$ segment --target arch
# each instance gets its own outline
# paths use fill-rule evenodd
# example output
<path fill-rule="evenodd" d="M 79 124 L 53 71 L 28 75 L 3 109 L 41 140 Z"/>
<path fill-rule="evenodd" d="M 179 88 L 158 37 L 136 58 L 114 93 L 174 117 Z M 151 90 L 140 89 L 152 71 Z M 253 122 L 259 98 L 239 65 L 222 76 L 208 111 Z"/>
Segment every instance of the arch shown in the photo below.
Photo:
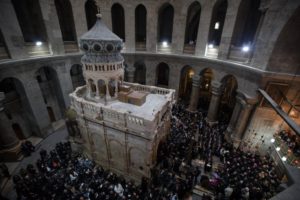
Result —
<path fill-rule="evenodd" d="M 146 67 L 144 62 L 140 61 L 139 61 L 134 64 L 135 70 L 134 78 L 134 82 L 145 85 L 146 83 Z"/>
<path fill-rule="evenodd" d="M 185 44 L 195 44 L 197 39 L 198 30 L 199 26 L 201 11 L 201 6 L 199 2 L 195 1 L 189 7 L 187 12 L 188 14 L 186 21 L 185 38 Z"/>
<path fill-rule="evenodd" d="M 227 0 L 218 0 L 215 4 L 213 10 L 210 26 L 208 43 L 217 46 L 219 46 L 221 39 L 223 29 L 226 15 L 228 4 Z M 218 22 L 218 26 L 217 24 Z"/>
<path fill-rule="evenodd" d="M 140 4 L 136 7 L 135 12 L 135 38 L 136 42 L 141 43 L 146 43 L 146 37 L 147 15 L 147 11 L 144 5 Z"/>
<path fill-rule="evenodd" d="M 300 48 L 299 50 L 300 42 L 300 36 L 299 32 L 300 20 L 300 5 L 295 11 L 286 24 L 280 33 L 273 50 L 268 63 L 267 68 L 268 71 L 289 73 L 294 74 L 300 75 Z"/>
<path fill-rule="evenodd" d="M 97 7 L 95 1 L 96 0 L 87 0 L 85 4 L 85 11 L 87 23 L 88 30 L 92 28 L 94 25 L 97 19 L 96 15 L 98 12 Z"/>
<path fill-rule="evenodd" d="M 121 38 L 125 43 L 125 19 L 124 8 L 118 3 L 113 4 L 113 5 L 111 9 L 112 23 L 112 28 L 113 32 Z"/>
<path fill-rule="evenodd" d="M 261 0 L 242 0 L 242 1 L 238 9 L 237 21 L 236 21 L 232 37 L 231 43 L 232 45 L 237 47 L 241 47 L 245 45 L 252 46 L 257 30 L 261 16 L 261 12 L 259 9 Z"/>
<path fill-rule="evenodd" d="M 124 166 L 125 166 L 125 158 L 124 154 L 125 150 L 124 145 L 120 142 L 116 140 L 110 139 L 112 140 L 109 140 L 110 158 L 110 162 L 111 160 L 112 164 L 119 166 L 119 167 Z"/>
<path fill-rule="evenodd" d="M 4 92 L 5 96 L 4 103 L 3 105 L 5 110 L 5 113 L 10 120 L 13 120 L 14 124 L 6 124 L 11 127 L 14 131 L 19 139 L 23 139 L 35 133 L 36 133 L 36 122 L 31 119 L 35 119 L 34 118 L 30 104 L 27 97 L 25 89 L 23 83 L 19 79 L 12 77 L 8 77 L 1 80 L 0 85 L 0 92 Z"/>
<path fill-rule="evenodd" d="M 68 0 L 55 0 L 55 4 L 58 17 L 59 21 L 60 27 L 62 34 L 63 41 L 76 41 L 75 25 L 74 24 L 73 13 L 70 1 Z"/>
<path fill-rule="evenodd" d="M 100 97 L 103 98 L 106 94 L 106 84 L 104 80 L 100 79 L 100 81 L 99 79 L 97 83 L 98 85 L 98 89 Z"/>
<path fill-rule="evenodd" d="M 211 97 L 211 81 L 213 80 L 214 76 L 213 70 L 209 68 L 204 68 L 200 73 L 201 78 L 200 81 L 200 87 L 199 96 L 200 96 L 198 105 L 199 105 L 200 108 L 206 111 L 207 110 L 208 110 Z"/>
<path fill-rule="evenodd" d="M 82 65 L 78 64 L 73 64 L 70 70 L 71 81 L 72 80 L 73 89 L 76 89 L 77 87 L 85 85 L 85 81 L 83 76 Z"/>
<path fill-rule="evenodd" d="M 117 81 L 113 79 L 111 79 L 108 83 L 109 93 L 111 97 L 115 97 L 116 96 L 116 92 L 115 94 L 116 90 L 116 85 Z"/>
<path fill-rule="evenodd" d="M 229 122 L 230 119 L 235 105 L 238 85 L 237 79 L 232 75 L 225 75 L 227 76 L 223 77 L 221 81 L 222 85 L 222 92 L 220 104 L 219 120 L 224 120 L 225 122 Z"/>
<path fill-rule="evenodd" d="M 174 9 L 172 5 L 168 3 L 166 3 L 160 7 L 158 14 L 158 42 L 162 42 L 165 41 L 171 43 L 172 41 L 173 23 L 174 13 Z"/>
<path fill-rule="evenodd" d="M 88 83 L 90 91 L 90 93 L 91 97 L 95 96 L 96 92 L 96 85 L 94 84 L 94 80 L 90 79 L 88 79 Z"/>
<path fill-rule="evenodd" d="M 168 87 L 169 81 L 169 66 L 165 63 L 163 62 L 159 64 L 156 69 L 156 85 L 159 86 L 164 87 Z"/>
<path fill-rule="evenodd" d="M 55 114 L 57 120 L 59 120 L 63 115 L 66 108 L 64 101 L 63 95 L 57 73 L 52 67 L 46 66 L 42 66 L 44 67 L 40 67 L 36 72 L 35 75 L 39 84 L 40 89 L 43 96 L 44 102 L 46 106 L 50 106 L 52 107 Z"/>
<path fill-rule="evenodd" d="M 194 74 L 195 73 L 193 68 L 190 66 L 185 66 L 181 69 L 180 78 L 180 82 L 178 95 L 180 99 L 187 101 L 190 99 L 191 92 L 192 88 L 192 78 Z"/>
<path fill-rule="evenodd" d="M 35 42 L 40 41 L 44 42 L 47 41 L 47 36 L 45 27 L 41 11 L 40 4 L 38 0 L 21 0 L 23 1 L 16 0 L 12 0 L 12 3 L 16 13 L 17 17 L 23 36 L 25 42 Z"/>

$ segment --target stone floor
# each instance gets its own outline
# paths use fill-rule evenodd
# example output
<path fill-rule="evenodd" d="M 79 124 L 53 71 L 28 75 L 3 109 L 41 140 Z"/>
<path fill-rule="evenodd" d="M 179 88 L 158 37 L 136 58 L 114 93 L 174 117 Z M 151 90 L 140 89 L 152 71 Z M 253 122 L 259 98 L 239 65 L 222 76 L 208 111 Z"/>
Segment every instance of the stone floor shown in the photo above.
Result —
<path fill-rule="evenodd" d="M 62 128 L 57 130 L 43 140 L 39 138 L 31 138 L 33 144 L 36 144 L 36 151 L 29 157 L 25 157 L 21 160 L 18 162 L 10 163 L 6 164 L 9 166 L 10 172 L 12 176 L 18 173 L 21 168 L 26 168 L 27 165 L 31 163 L 35 163 L 38 158 L 40 157 L 39 153 L 40 149 L 45 149 L 47 150 L 55 148 L 55 144 L 59 142 L 63 142 L 67 140 L 68 133 L 65 127 Z M 9 199 L 16 199 L 16 195 L 14 190 L 14 186 L 11 178 L 8 180 L 4 180 L 3 187 L 1 187 L 1 194 L 5 197 Z M 39 142 L 38 144 L 36 143 Z"/>

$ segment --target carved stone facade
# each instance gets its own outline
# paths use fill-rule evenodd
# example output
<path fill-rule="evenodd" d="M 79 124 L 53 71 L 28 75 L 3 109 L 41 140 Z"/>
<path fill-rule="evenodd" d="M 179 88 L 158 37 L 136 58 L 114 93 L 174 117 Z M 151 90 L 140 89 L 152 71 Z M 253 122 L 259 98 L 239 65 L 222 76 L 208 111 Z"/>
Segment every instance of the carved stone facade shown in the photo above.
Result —
<path fill-rule="evenodd" d="M 156 164 L 156 156 L 159 143 L 169 132 L 170 124 L 171 107 L 174 101 L 174 90 L 123 82 L 124 72 L 123 62 L 124 60 L 120 52 L 122 48 L 122 40 L 115 35 L 101 22 L 100 15 L 98 14 L 99 18 L 93 28 L 87 33 L 82 36 L 80 40 L 81 47 L 84 52 L 84 56 L 82 57 L 83 69 L 87 85 L 77 88 L 74 92 L 70 94 L 71 100 L 71 107 L 77 112 L 77 119 L 83 142 L 83 150 L 86 155 L 92 158 L 101 165 L 127 177 L 133 178 L 139 181 L 142 176 L 150 177 L 150 168 Z M 122 87 L 127 88 L 134 92 L 147 94 L 146 101 L 140 106 L 122 102 L 118 100 L 118 94 Z"/>

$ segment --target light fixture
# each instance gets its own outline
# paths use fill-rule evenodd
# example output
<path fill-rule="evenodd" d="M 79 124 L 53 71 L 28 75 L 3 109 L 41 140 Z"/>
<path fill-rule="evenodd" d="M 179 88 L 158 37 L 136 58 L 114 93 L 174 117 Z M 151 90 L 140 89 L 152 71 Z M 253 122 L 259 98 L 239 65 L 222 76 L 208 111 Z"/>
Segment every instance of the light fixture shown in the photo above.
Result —
<path fill-rule="evenodd" d="M 248 46 L 243 46 L 242 51 L 244 52 L 248 52 L 250 49 L 250 47 Z"/>
<path fill-rule="evenodd" d="M 283 160 L 285 162 L 287 159 L 284 155 L 282 158 L 282 162 Z"/>
<path fill-rule="evenodd" d="M 42 44 L 42 42 L 41 41 L 37 41 L 35 44 L 37 45 L 35 46 L 41 46 Z"/>
<path fill-rule="evenodd" d="M 167 41 L 163 41 L 162 43 L 163 47 L 167 47 L 168 46 L 168 42 Z"/>
<path fill-rule="evenodd" d="M 275 141 L 275 139 L 273 137 L 270 141 L 272 142 L 270 143 L 274 143 Z"/>
<path fill-rule="evenodd" d="M 280 151 L 280 147 L 276 147 L 276 151 Z"/>
<path fill-rule="evenodd" d="M 209 44 L 208 47 L 210 48 L 214 48 L 214 45 L 213 44 Z"/>
<path fill-rule="evenodd" d="M 218 22 L 216 22 L 214 28 L 216 30 L 218 30 L 219 29 L 220 23 Z"/>

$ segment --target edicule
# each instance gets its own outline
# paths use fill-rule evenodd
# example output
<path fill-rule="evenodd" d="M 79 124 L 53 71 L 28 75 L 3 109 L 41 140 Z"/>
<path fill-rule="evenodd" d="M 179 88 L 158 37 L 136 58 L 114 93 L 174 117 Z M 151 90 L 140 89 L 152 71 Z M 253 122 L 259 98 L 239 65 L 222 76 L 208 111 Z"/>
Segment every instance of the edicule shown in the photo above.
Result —
<path fill-rule="evenodd" d="M 78 88 L 70 94 L 71 100 L 71 107 L 77 112 L 77 120 L 83 141 L 83 150 L 85 154 L 103 166 L 112 170 L 115 172 L 139 181 L 142 176 L 150 177 L 150 168 L 156 164 L 157 151 L 159 143 L 169 133 L 170 125 L 171 108 L 174 102 L 174 90 L 156 87 L 124 82 L 124 59 L 120 52 L 123 46 L 122 40 L 108 29 L 101 20 L 100 14 L 98 14 L 96 23 L 91 30 L 84 34 L 80 39 L 80 46 L 84 53 L 82 60 L 86 85 Z"/>

